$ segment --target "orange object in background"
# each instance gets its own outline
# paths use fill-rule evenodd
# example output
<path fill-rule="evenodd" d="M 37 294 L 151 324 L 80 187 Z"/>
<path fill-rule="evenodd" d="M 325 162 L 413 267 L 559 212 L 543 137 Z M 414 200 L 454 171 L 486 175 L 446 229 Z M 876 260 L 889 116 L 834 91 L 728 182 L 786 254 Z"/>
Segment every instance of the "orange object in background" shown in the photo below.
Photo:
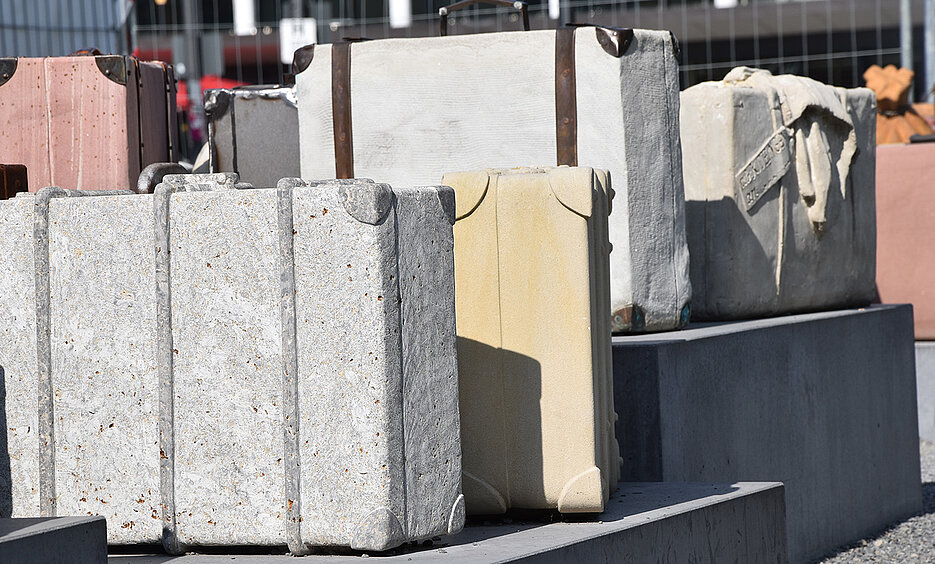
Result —
<path fill-rule="evenodd" d="M 881 146 L 877 148 L 876 191 L 877 226 L 877 287 L 882 303 L 912 303 L 914 307 L 915 333 L 916 340 L 935 340 L 935 236 L 932 231 L 935 220 L 935 142 L 914 144 Z"/>
<path fill-rule="evenodd" d="M 907 143 L 913 134 L 928 135 L 934 132 L 929 124 L 908 102 L 909 91 L 914 75 L 913 71 L 888 65 L 884 68 L 872 64 L 863 75 L 867 86 L 875 92 L 878 106 L 877 127 L 877 145 Z"/>

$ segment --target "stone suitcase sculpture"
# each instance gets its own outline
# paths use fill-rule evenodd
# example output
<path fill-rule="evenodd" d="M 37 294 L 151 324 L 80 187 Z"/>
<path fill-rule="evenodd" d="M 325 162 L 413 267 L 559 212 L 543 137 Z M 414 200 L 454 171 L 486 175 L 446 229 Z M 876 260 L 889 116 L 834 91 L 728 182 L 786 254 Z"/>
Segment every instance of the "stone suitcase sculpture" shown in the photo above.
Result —
<path fill-rule="evenodd" d="M 6 258 L 1 300 L 13 321 L 4 325 L 0 361 L 4 369 L 14 516 L 92 513 L 106 515 L 110 544 L 162 542 L 174 554 L 191 545 L 288 545 L 293 553 L 330 544 L 374 551 L 459 530 L 463 523 L 456 372 L 452 248 L 453 198 L 449 188 L 396 190 L 368 181 L 316 183 L 285 179 L 277 189 L 235 189 L 236 175 L 167 175 L 154 194 L 67 191 L 55 188 L 0 202 L 0 250 Z"/>
<path fill-rule="evenodd" d="M 875 243 L 874 171 L 875 97 L 869 89 L 839 89 L 794 75 L 772 76 L 769 72 L 741 67 L 730 72 L 722 82 L 703 83 L 682 92 L 681 116 L 688 238 L 690 250 L 694 316 L 710 320 L 753 317 L 869 304 L 874 299 Z"/>
<path fill-rule="evenodd" d="M 135 58 L 118 55 L 84 55 L 80 56 L 37 58 L 0 58 L 0 119 L 15 119 L 17 126 L 5 130 L 0 142 L 0 153 L 6 161 L 25 164 L 29 171 L 29 188 L 33 193 L 42 187 L 54 185 L 72 189 L 129 189 L 134 186 L 142 168 L 151 163 L 176 160 L 177 135 L 174 75 L 171 66 L 156 62 L 142 62 Z"/>
<path fill-rule="evenodd" d="M 878 232 L 877 247 L 877 270 L 876 281 L 880 299 L 884 303 L 912 303 L 916 340 L 935 340 L 935 249 L 931 244 L 931 227 L 935 222 L 935 191 L 932 186 L 932 164 L 935 160 L 935 142 L 917 144 L 879 146 L 876 151 L 877 164 L 876 203 Z"/>
<path fill-rule="evenodd" d="M 617 204 L 610 218 L 612 323 L 615 331 L 671 330 L 688 321 L 690 290 L 687 247 L 685 240 L 678 121 L 678 46 L 670 32 L 582 27 L 567 29 L 428 38 L 396 39 L 304 47 L 296 55 L 301 167 L 303 177 L 380 177 L 393 184 L 403 182 L 436 183 L 444 172 L 533 163 L 576 165 L 580 161 L 607 168 L 617 182 Z"/>
<path fill-rule="evenodd" d="M 259 186 L 273 186 L 282 177 L 299 177 L 299 146 L 297 109 L 294 87 L 264 86 L 245 86 L 228 89 L 208 90 L 205 95 L 205 107 L 208 123 L 209 160 L 211 172 L 237 172 L 243 181 Z"/>
<path fill-rule="evenodd" d="M 464 477 L 463 486 L 469 514 L 501 513 L 510 508 L 550 508 L 565 512 L 601 512 L 619 477 L 619 452 L 615 438 L 609 324 L 603 321 L 609 303 L 607 217 L 609 210 L 610 179 L 606 172 L 583 167 L 546 169 L 494 170 L 445 174 L 443 183 L 453 186 L 456 194 L 455 279 Z M 530 323 L 530 311 L 542 322 Z"/>

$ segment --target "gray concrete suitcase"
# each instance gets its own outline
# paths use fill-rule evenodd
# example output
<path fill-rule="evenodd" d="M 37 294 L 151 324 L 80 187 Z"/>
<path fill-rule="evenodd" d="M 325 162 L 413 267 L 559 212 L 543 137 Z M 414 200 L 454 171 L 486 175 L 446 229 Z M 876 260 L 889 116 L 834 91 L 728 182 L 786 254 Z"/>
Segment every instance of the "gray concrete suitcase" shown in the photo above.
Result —
<path fill-rule="evenodd" d="M 53 188 L 0 203 L 0 248 L 5 254 L 0 303 L 13 320 L 1 328 L 0 363 L 4 370 L 11 484 L 0 484 L 0 499 L 11 498 L 13 516 L 99 513 L 107 517 L 109 542 L 119 544 L 163 542 L 173 554 L 198 545 L 288 545 L 296 555 L 314 546 L 344 546 L 379 551 L 407 542 L 455 532 L 463 525 L 454 330 L 452 246 L 453 197 L 449 188 L 397 190 L 367 181 L 317 184 L 285 179 L 276 189 L 241 189 L 235 174 L 166 176 L 153 194 L 69 191 Z"/>
<path fill-rule="evenodd" d="M 209 90 L 205 94 L 205 109 L 208 122 L 209 162 L 210 172 L 237 172 L 242 180 L 257 186 L 275 186 L 280 177 L 299 177 L 298 118 L 294 87 L 266 86 L 243 86 L 230 89 Z"/>

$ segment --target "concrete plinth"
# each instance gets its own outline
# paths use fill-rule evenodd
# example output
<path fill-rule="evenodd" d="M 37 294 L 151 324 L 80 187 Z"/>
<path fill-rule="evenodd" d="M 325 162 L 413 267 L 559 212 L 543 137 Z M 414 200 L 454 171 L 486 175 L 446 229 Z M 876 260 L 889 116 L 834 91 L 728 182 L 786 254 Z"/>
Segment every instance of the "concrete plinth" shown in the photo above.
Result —
<path fill-rule="evenodd" d="M 379 561 L 464 563 L 517 561 L 542 563 L 557 562 L 761 562 L 784 563 L 786 554 L 783 485 L 775 483 L 694 484 L 647 483 L 620 483 L 617 492 L 611 496 L 605 512 L 595 517 L 582 517 L 581 522 L 537 523 L 504 521 L 498 524 L 468 525 L 461 533 L 447 537 L 431 546 L 408 544 L 389 556 L 380 556 Z M 296 563 L 295 557 L 274 555 L 236 555 L 190 555 L 172 559 L 173 564 L 209 564 L 235 561 Z M 111 563 L 155 564 L 165 562 L 165 555 L 111 555 Z M 361 561 L 362 553 L 352 556 L 319 555 L 303 557 L 302 561 L 335 563 Z"/>
<path fill-rule="evenodd" d="M 107 562 L 107 547 L 106 522 L 103 517 L 58 517 L 54 518 L 0 518 L 0 560 L 5 564 L 12 564 L 41 562 L 94 564 Z"/>
<path fill-rule="evenodd" d="M 919 432 L 920 438 L 935 443 L 935 341 L 917 341 L 915 345 L 916 381 L 918 402 Z"/>
<path fill-rule="evenodd" d="M 768 480 L 785 482 L 790 562 L 807 562 L 842 544 L 860 539 L 921 510 L 912 308 L 906 305 L 881 306 L 743 322 L 706 324 L 674 333 L 614 338 L 615 401 L 625 481 L 719 481 Z"/>

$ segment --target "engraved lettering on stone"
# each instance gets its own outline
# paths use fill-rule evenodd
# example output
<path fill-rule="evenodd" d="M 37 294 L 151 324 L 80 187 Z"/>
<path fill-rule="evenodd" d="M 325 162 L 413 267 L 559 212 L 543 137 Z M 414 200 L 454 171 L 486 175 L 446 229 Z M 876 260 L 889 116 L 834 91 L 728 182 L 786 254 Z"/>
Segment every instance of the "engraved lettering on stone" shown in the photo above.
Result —
<path fill-rule="evenodd" d="M 790 167 L 793 141 L 792 132 L 789 128 L 783 128 L 778 131 L 761 147 L 757 153 L 736 175 L 736 184 L 739 195 L 748 213 L 763 195 L 783 177 Z"/>

